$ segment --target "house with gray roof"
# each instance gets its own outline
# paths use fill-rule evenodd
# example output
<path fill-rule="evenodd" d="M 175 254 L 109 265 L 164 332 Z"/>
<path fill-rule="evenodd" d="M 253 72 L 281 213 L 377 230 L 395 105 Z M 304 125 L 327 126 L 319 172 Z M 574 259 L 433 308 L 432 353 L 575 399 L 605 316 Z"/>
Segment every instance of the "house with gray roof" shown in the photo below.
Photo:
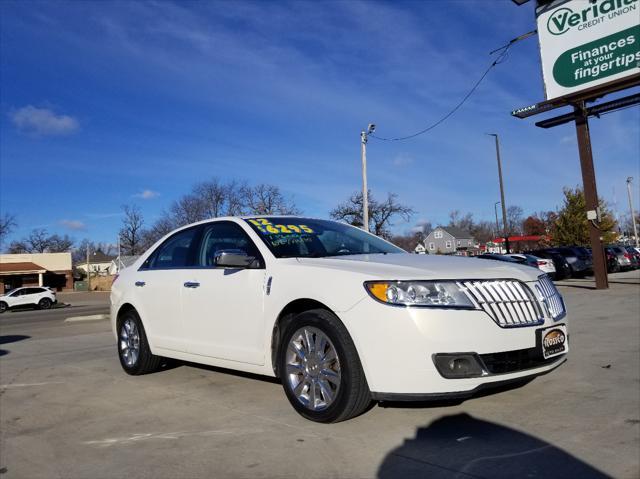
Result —
<path fill-rule="evenodd" d="M 446 227 L 438 226 L 432 231 L 428 235 L 425 240 L 425 245 L 426 251 L 430 254 L 453 254 L 459 251 L 466 251 L 475 247 L 476 242 L 472 235 L 468 231 L 455 227 Z"/>

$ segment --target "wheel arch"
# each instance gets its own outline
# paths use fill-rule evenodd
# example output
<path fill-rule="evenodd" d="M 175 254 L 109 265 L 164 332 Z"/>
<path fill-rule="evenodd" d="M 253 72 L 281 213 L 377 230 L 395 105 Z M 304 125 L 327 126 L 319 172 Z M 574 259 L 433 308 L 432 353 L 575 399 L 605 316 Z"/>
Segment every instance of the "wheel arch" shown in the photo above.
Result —
<path fill-rule="evenodd" d="M 140 319 L 141 322 L 143 318 L 140 318 L 140 315 L 136 308 L 130 303 L 123 303 L 119 308 L 116 317 L 115 325 L 116 327 L 116 332 L 120 325 L 120 321 L 123 315 L 128 312 L 133 311 L 137 314 Z"/>
<path fill-rule="evenodd" d="M 328 311 L 342 322 L 338 315 L 328 306 L 320 301 L 309 298 L 299 298 L 289 302 L 280 312 L 274 323 L 271 336 L 271 366 L 276 377 L 279 377 L 278 364 L 277 358 L 281 344 L 282 335 L 287 326 L 293 319 L 297 315 L 303 312 L 311 310 L 320 309 Z"/>

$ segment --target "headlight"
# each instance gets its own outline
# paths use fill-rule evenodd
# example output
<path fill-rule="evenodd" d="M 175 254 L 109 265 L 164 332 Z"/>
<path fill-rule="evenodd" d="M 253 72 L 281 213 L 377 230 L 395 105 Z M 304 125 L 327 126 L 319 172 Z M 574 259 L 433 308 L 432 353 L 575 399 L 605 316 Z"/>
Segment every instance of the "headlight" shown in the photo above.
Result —
<path fill-rule="evenodd" d="M 447 308 L 458 308 L 475 309 L 476 307 L 458 284 L 454 281 L 373 281 L 364 283 L 365 288 L 371 297 L 385 304 L 404 306 L 417 306 Z"/>

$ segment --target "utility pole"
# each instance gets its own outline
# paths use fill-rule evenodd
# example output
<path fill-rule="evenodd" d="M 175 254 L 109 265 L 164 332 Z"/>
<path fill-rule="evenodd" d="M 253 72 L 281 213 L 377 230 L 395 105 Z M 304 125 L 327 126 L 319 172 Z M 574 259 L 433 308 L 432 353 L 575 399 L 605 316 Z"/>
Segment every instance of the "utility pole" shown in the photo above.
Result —
<path fill-rule="evenodd" d="M 594 168 L 587 113 L 584 100 L 574 105 L 574 111 L 576 130 L 583 183 L 589 232 L 593 258 L 594 275 L 597 289 L 608 289 L 607 264 L 600 230 L 597 223 L 600 219 L 599 201 L 597 193 L 595 172 Z"/>
<path fill-rule="evenodd" d="M 497 205 L 501 203 L 502 202 L 498 201 L 494 203 L 494 209 L 496 225 L 496 237 L 499 233 L 499 229 L 500 231 L 499 225 L 497 209 Z"/>
<path fill-rule="evenodd" d="M 90 261 L 89 244 L 87 244 L 86 249 L 86 261 L 87 275 L 87 279 L 88 291 L 91 291 L 91 286 L 90 265 Z"/>
<path fill-rule="evenodd" d="M 362 171 L 362 179 L 363 185 L 362 189 L 363 203 L 363 229 L 367 232 L 369 232 L 369 215 L 367 175 L 366 147 L 368 140 L 368 135 L 375 131 L 376 125 L 374 124 L 369 124 L 367 130 L 368 131 L 361 131 L 361 149 Z"/>
<path fill-rule="evenodd" d="M 638 238 L 637 225 L 636 227 L 635 213 L 633 207 L 632 197 L 631 190 L 631 183 L 633 179 L 632 177 L 628 177 L 626 181 L 627 185 L 629 205 L 632 222 L 635 242 L 636 247 L 640 247 L 640 239 Z"/>
<path fill-rule="evenodd" d="M 499 179 L 500 191 L 502 208 L 503 224 L 503 230 L 505 242 L 506 254 L 510 254 L 510 247 L 507 228 L 507 221 L 506 208 L 504 196 L 504 192 L 500 152 L 498 134 L 489 134 L 487 135 L 495 137 L 495 142 L 497 159 Z"/>

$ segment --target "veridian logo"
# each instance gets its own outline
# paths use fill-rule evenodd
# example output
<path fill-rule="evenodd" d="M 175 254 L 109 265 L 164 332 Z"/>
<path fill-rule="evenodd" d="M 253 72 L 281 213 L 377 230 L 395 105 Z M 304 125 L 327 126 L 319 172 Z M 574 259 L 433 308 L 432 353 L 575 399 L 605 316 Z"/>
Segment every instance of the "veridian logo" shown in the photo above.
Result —
<path fill-rule="evenodd" d="M 571 4 L 578 6 L 587 5 L 581 11 L 575 12 L 569 8 L 565 7 L 557 9 L 549 18 L 547 22 L 547 30 L 554 35 L 561 35 L 565 33 L 570 29 L 579 25 L 583 25 L 582 29 L 607 18 L 611 19 L 621 15 L 629 14 L 636 15 L 637 4 L 638 0 L 602 0 L 597 3 L 593 2 L 580 1 L 579 4 L 577 0 Z"/>
<path fill-rule="evenodd" d="M 547 28 L 550 33 L 554 35 L 560 35 L 568 31 L 570 27 L 568 19 L 574 13 L 571 9 L 567 8 L 560 8 L 549 17 L 547 24 Z"/>

